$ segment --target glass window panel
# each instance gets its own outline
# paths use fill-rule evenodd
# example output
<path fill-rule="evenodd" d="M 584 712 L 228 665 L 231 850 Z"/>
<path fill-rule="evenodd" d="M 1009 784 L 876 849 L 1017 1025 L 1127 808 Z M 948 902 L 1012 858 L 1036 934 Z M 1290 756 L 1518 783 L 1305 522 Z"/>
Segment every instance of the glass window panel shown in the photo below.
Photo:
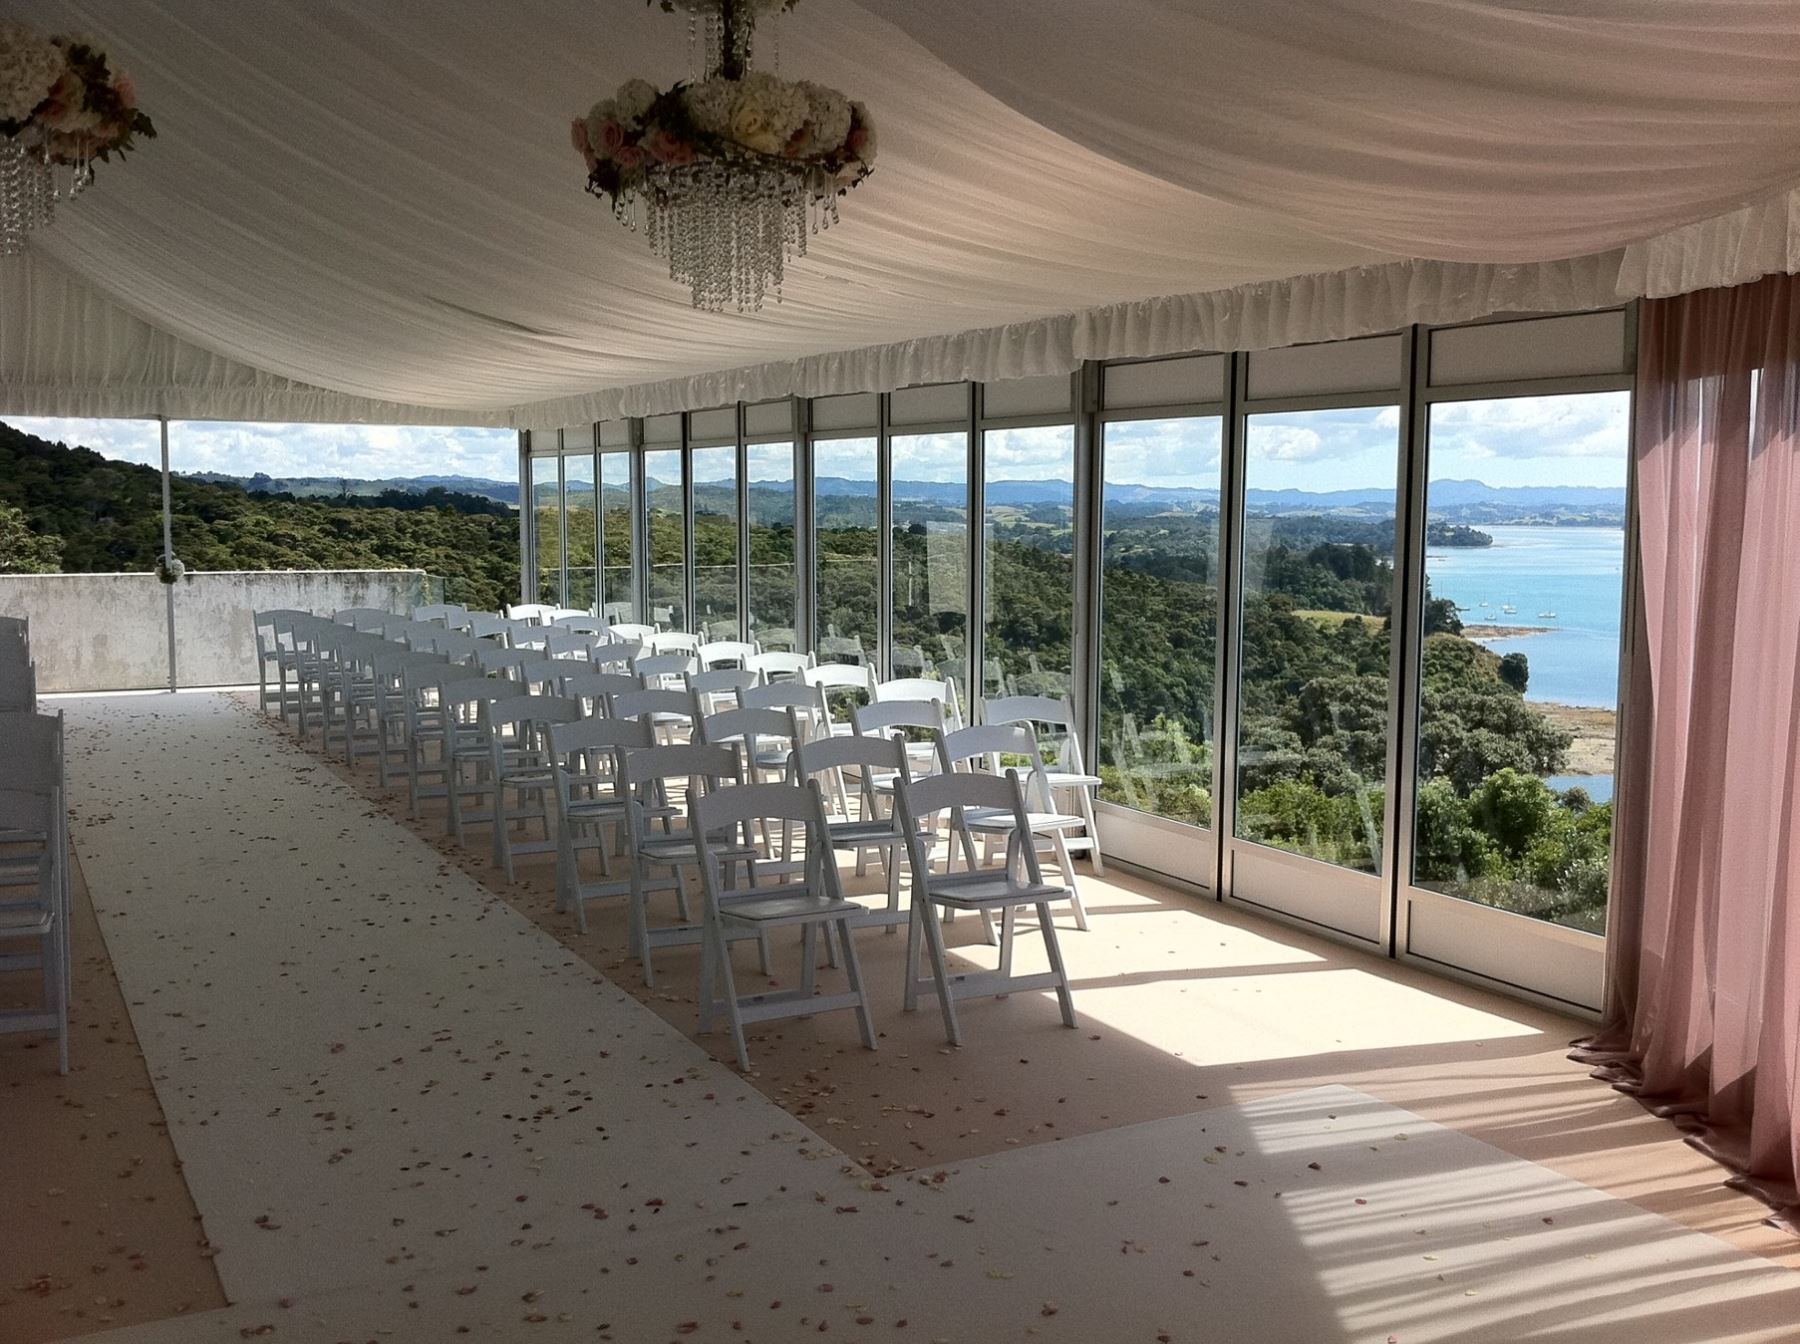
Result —
<path fill-rule="evenodd" d="M 1217 416 L 1114 422 L 1104 425 L 1105 476 L 1103 494 L 1099 769 L 1103 799 L 1199 826 L 1212 825 L 1220 471 L 1223 421 Z"/>
<path fill-rule="evenodd" d="M 531 485 L 537 556 L 536 601 L 543 603 L 559 604 L 561 598 L 562 549 L 558 482 L 558 459 L 554 457 L 530 458 Z"/>
<path fill-rule="evenodd" d="M 815 441 L 813 450 L 817 567 L 816 629 L 814 647 L 821 662 L 874 663 L 879 645 L 878 620 L 881 598 L 878 550 L 878 440 L 871 438 Z"/>
<path fill-rule="evenodd" d="M 966 432 L 893 436 L 891 445 L 893 561 L 894 565 L 893 628 L 890 668 L 895 677 L 930 676 L 955 682 L 960 703 L 967 705 L 966 640 L 968 613 L 968 472 Z"/>
<path fill-rule="evenodd" d="M 690 467 L 693 474 L 694 550 L 693 594 L 699 627 L 712 638 L 736 640 L 739 636 L 738 497 L 737 450 L 734 444 L 690 450 Z"/>
<path fill-rule="evenodd" d="M 602 454 L 600 463 L 603 533 L 605 559 L 601 600 L 603 617 L 630 622 L 636 618 L 632 573 L 636 536 L 632 523 L 632 498 L 633 459 L 628 452 Z"/>
<path fill-rule="evenodd" d="M 594 454 L 590 453 L 564 456 L 564 502 L 567 524 L 567 583 L 566 606 L 588 609 L 596 602 L 596 565 L 598 534 L 594 480 L 595 470 Z"/>
<path fill-rule="evenodd" d="M 1247 419 L 1241 666 L 1236 829 L 1237 836 L 1365 872 L 1381 870 L 1384 785 L 1389 734 L 1389 636 L 1399 416 L 1397 406 L 1254 415 Z"/>
<path fill-rule="evenodd" d="M 1070 692 L 1073 626 L 1073 558 L 1074 429 L 1068 425 L 985 431 L 984 436 L 985 581 L 983 694 L 1063 696 Z"/>
<path fill-rule="evenodd" d="M 1609 881 L 1629 424 L 1628 392 L 1434 403 L 1429 419 L 1425 627 L 1413 881 L 1430 889 L 1596 933 L 1604 932 Z"/>
<path fill-rule="evenodd" d="M 793 443 L 756 444 L 747 448 L 746 505 L 749 551 L 749 633 L 768 650 L 796 649 L 800 646 L 795 628 L 797 607 L 796 508 Z"/>
<path fill-rule="evenodd" d="M 683 522 L 682 457 L 680 450 L 656 450 L 643 454 L 649 549 L 648 596 L 650 611 L 645 613 L 650 623 L 673 629 L 686 629 L 688 620 L 685 591 L 685 543 Z"/>

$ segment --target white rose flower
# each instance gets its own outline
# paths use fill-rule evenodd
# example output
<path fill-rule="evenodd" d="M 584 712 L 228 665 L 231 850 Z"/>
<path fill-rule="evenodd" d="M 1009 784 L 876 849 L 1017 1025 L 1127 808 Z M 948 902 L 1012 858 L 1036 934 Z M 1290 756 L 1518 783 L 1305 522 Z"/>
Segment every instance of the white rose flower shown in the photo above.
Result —
<path fill-rule="evenodd" d="M 24 122 L 45 98 L 64 70 L 66 62 L 62 52 L 47 39 L 42 38 L 21 22 L 0 22 L 0 121 Z"/>
<path fill-rule="evenodd" d="M 729 135 L 737 90 L 734 82 L 719 78 L 712 78 L 688 86 L 683 92 L 683 100 L 691 120 L 698 131 L 714 136 Z"/>
<path fill-rule="evenodd" d="M 804 129 L 810 108 L 806 94 L 799 86 L 764 72 L 750 72 L 741 79 L 731 118 L 731 136 L 748 147 L 769 154 L 780 153 L 792 138 Z"/>
<path fill-rule="evenodd" d="M 658 97 L 658 90 L 645 79 L 631 79 L 621 86 L 613 100 L 617 106 L 619 118 L 623 121 L 636 122 L 642 121 Z"/>
<path fill-rule="evenodd" d="M 825 86 L 808 82 L 801 82 L 809 103 L 808 122 L 811 135 L 810 152 L 817 154 L 832 151 L 842 147 L 851 129 L 851 112 L 849 100 L 842 94 Z"/>

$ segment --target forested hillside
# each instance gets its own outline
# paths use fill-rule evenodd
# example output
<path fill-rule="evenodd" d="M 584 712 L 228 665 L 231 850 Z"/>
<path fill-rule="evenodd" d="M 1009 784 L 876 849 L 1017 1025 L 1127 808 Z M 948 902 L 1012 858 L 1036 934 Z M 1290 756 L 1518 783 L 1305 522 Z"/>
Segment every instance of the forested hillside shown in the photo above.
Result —
<path fill-rule="evenodd" d="M 516 591 L 519 557 L 517 515 L 490 499 L 445 491 L 302 499 L 280 494 L 248 493 L 239 486 L 176 476 L 171 486 L 175 551 L 190 570 L 419 568 L 448 580 L 448 599 L 481 608 L 494 608 Z M 50 443 L 0 423 L 0 505 L 19 510 L 9 534 L 5 515 L 0 515 L 0 571 L 143 572 L 153 568 L 162 546 L 160 473 L 149 467 L 114 461 L 86 448 Z"/>

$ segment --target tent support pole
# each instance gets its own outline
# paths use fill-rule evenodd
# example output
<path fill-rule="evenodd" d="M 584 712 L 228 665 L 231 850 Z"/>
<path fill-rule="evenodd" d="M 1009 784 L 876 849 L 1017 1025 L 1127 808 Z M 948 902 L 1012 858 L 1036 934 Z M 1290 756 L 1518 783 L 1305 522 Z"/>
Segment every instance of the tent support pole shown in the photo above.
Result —
<path fill-rule="evenodd" d="M 159 415 L 163 537 L 163 567 L 166 572 L 173 560 L 169 427 L 166 415 Z M 163 585 L 165 591 L 166 611 L 166 632 L 168 656 L 168 690 L 174 694 L 178 685 L 174 582 L 165 581 Z"/>

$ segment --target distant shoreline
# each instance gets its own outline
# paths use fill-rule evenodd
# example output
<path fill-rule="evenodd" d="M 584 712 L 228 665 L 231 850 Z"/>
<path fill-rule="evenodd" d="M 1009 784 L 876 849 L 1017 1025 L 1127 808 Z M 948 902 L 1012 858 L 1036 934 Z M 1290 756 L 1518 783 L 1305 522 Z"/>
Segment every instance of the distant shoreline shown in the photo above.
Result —
<path fill-rule="evenodd" d="M 1531 705 L 1573 735 L 1565 767 L 1565 773 L 1581 775 L 1613 774 L 1615 765 L 1616 727 L 1616 709 L 1593 706 L 1575 706 L 1549 701 L 1528 701 Z"/>
<path fill-rule="evenodd" d="M 1551 632 L 1558 628 L 1547 626 L 1527 626 L 1488 624 L 1469 624 L 1465 623 L 1462 630 L 1463 637 L 1475 641 L 1520 637 Z"/>

